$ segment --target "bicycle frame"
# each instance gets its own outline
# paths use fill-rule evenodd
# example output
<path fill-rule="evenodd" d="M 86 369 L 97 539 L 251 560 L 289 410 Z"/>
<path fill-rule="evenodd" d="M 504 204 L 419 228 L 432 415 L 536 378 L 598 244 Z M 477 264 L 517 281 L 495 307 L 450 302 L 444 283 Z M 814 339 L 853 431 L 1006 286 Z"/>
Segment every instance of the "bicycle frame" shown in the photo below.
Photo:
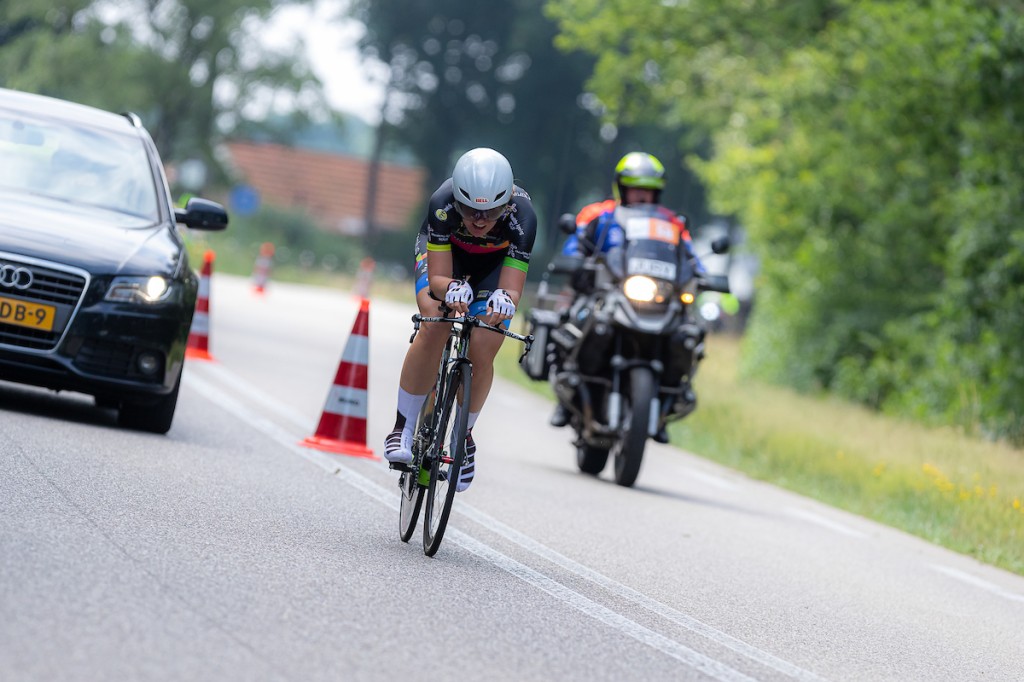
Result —
<path fill-rule="evenodd" d="M 472 373 L 469 349 L 473 329 L 483 328 L 522 342 L 526 345 L 521 360 L 529 351 L 533 339 L 484 322 L 475 316 L 424 316 L 417 314 L 413 316 L 414 329 L 410 341 L 414 340 L 422 323 L 446 323 L 451 325 L 439 365 L 434 386 L 418 417 L 413 442 L 413 462 L 404 471 L 399 482 L 402 493 L 399 530 L 402 541 L 408 541 L 415 527 L 425 491 L 427 500 L 423 532 L 424 553 L 430 557 L 437 551 L 446 527 L 464 458 Z"/>

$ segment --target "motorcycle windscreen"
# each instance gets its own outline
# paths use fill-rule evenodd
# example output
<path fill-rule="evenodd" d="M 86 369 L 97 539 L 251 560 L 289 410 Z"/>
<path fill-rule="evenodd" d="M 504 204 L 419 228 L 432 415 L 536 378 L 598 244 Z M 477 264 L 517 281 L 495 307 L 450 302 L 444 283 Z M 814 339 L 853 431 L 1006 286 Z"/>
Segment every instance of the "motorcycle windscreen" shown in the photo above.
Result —
<path fill-rule="evenodd" d="M 625 259 L 623 264 L 626 276 L 641 275 L 676 283 L 684 283 L 692 277 L 692 268 L 677 228 L 670 222 L 655 214 L 631 209 L 618 215 L 625 234 Z"/>

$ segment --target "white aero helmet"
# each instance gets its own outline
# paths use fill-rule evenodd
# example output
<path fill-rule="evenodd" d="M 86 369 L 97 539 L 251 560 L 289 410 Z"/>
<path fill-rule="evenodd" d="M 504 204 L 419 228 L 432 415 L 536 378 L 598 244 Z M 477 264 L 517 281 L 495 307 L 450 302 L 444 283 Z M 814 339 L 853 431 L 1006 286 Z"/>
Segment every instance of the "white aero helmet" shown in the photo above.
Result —
<path fill-rule="evenodd" d="M 452 174 L 453 190 L 457 202 L 473 210 L 481 212 L 498 207 L 503 207 L 511 201 L 513 190 L 513 172 L 509 162 L 501 153 L 489 148 L 475 148 L 463 154 L 456 163 Z"/>

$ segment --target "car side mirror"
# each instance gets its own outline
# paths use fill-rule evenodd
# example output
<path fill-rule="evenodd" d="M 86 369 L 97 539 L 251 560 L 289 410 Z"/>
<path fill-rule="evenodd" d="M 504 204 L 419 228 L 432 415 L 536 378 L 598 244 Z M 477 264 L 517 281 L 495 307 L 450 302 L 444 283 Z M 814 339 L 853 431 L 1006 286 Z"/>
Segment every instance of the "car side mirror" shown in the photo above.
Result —
<path fill-rule="evenodd" d="M 219 203 L 196 197 L 189 199 L 185 208 L 175 208 L 175 214 L 176 222 L 183 224 L 190 228 L 206 230 L 222 230 L 227 227 L 229 220 L 227 212 Z"/>

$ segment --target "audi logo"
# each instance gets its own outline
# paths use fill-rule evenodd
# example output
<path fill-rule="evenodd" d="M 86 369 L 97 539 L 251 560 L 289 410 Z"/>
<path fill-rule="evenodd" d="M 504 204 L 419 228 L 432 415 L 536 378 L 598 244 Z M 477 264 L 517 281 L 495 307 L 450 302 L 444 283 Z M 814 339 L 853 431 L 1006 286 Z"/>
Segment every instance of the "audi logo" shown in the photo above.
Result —
<path fill-rule="evenodd" d="M 26 290 L 32 286 L 33 282 L 33 273 L 28 268 L 5 264 L 0 267 L 0 286 L 7 288 L 12 288 Z"/>

